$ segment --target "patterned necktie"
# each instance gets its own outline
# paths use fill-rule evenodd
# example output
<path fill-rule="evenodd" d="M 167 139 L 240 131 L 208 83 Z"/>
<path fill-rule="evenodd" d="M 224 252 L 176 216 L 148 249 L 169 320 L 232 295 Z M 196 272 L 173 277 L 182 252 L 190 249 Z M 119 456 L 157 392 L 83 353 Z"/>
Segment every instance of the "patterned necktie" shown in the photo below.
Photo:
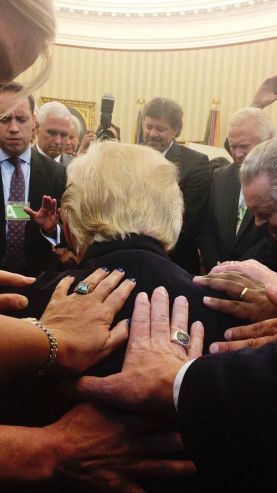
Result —
<path fill-rule="evenodd" d="M 24 266 L 24 248 L 25 226 L 25 221 L 10 220 L 8 223 L 8 228 L 6 242 L 6 252 L 4 262 L 6 269 L 13 272 L 19 272 Z M 7 159 L 14 167 L 14 169 L 11 180 L 10 187 L 9 201 L 21 202 L 25 202 L 25 182 L 23 172 L 21 166 L 21 162 L 20 157 L 17 156 Z"/>

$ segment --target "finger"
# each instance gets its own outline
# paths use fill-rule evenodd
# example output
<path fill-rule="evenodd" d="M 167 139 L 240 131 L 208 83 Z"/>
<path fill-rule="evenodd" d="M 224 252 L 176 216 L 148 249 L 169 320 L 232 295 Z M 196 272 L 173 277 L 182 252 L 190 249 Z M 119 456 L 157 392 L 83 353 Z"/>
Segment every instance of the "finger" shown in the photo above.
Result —
<path fill-rule="evenodd" d="M 255 349 L 264 345 L 272 342 L 276 342 L 277 338 L 277 334 L 274 336 L 269 336 L 243 340 L 227 342 L 218 342 L 211 344 L 209 350 L 212 354 L 220 352 L 230 352 L 249 347 Z"/>
<path fill-rule="evenodd" d="M 62 298 L 66 296 L 70 287 L 73 283 L 75 279 L 73 276 L 66 276 L 58 283 L 52 295 L 51 300 L 54 300 Z"/>
<path fill-rule="evenodd" d="M 28 299 L 24 296 L 23 296 L 16 294 L 1 294 L 0 297 L 0 309 L 1 311 L 23 309 L 27 307 L 28 303 Z"/>
<path fill-rule="evenodd" d="M 22 275 L 14 273 L 12 273 L 0 270 L 0 285 L 8 286 L 23 287 L 31 284 L 37 279 L 33 277 L 26 277 Z"/>
<path fill-rule="evenodd" d="M 128 353 L 128 347 L 135 341 L 139 339 L 150 339 L 150 304 L 147 293 L 142 292 L 137 295 L 135 302 L 134 309 L 132 317 L 131 326 L 129 337 L 129 341 L 127 351 Z"/>
<path fill-rule="evenodd" d="M 218 291 L 223 292 L 232 298 L 236 299 L 239 298 L 245 286 L 244 284 L 235 282 L 218 278 L 210 278 L 208 277 L 204 278 L 205 277 L 199 279 L 194 278 L 194 282 L 202 286 L 205 286 Z"/>
<path fill-rule="evenodd" d="M 265 286 L 266 292 L 266 294 L 270 302 L 277 307 L 277 286 L 276 286 L 272 284 L 268 284 Z"/>
<path fill-rule="evenodd" d="M 162 285 L 154 290 L 151 299 L 151 338 L 156 338 L 160 340 L 165 337 L 165 341 L 170 341 L 170 331 L 169 308 L 169 298 L 168 294 L 166 290 Z"/>
<path fill-rule="evenodd" d="M 187 350 L 188 356 L 191 359 L 197 358 L 202 356 L 203 351 L 204 335 L 204 328 L 203 324 L 199 321 L 197 321 L 192 324 L 191 329 L 191 335 L 190 333 L 191 338 L 189 346 Z"/>
<path fill-rule="evenodd" d="M 227 340 L 237 340 L 255 338 L 263 336 L 272 335 L 277 333 L 277 318 L 272 319 L 245 326 L 241 326 L 232 328 L 226 330 L 224 335 Z"/>
<path fill-rule="evenodd" d="M 37 212 L 30 208 L 31 207 L 25 206 L 24 206 L 23 210 L 32 218 L 34 218 L 36 216 Z"/>
<path fill-rule="evenodd" d="M 104 268 L 99 269 L 85 279 L 84 282 L 89 282 L 92 287 L 94 287 L 93 294 L 94 298 L 100 300 L 98 301 L 103 302 L 108 296 L 116 287 L 125 275 L 124 269 L 120 268 L 115 269 L 112 273 L 107 272 L 107 267 L 102 267 Z"/>
<path fill-rule="evenodd" d="M 144 460 L 136 461 L 134 465 L 130 466 L 135 473 L 140 473 L 140 476 L 143 475 L 147 477 L 158 477 L 163 478 L 188 476 L 192 475 L 196 473 L 196 467 L 192 461 L 183 459 L 179 460 L 163 460 L 148 459 Z"/>
<path fill-rule="evenodd" d="M 129 331 L 128 326 L 128 320 L 124 320 L 120 322 L 119 322 L 114 328 L 110 330 L 109 334 L 109 338 L 107 339 L 103 353 L 103 358 L 108 356 L 111 353 L 118 347 L 122 345 L 128 338 Z"/>
<path fill-rule="evenodd" d="M 150 435 L 141 434 L 137 439 L 136 447 L 138 448 L 138 452 L 147 450 L 147 455 L 151 456 L 167 454 L 172 454 L 184 451 L 184 444 L 180 434 L 179 433 L 167 432 L 168 433 L 163 432 L 163 433 L 150 434 Z"/>
<path fill-rule="evenodd" d="M 125 392 L 126 388 L 126 378 L 124 372 L 119 375 L 115 374 L 105 377 L 99 378 L 101 377 L 84 376 L 72 381 L 64 381 L 61 386 L 62 393 L 71 398 L 75 398 L 81 401 L 90 401 L 99 400 L 100 402 L 115 405 L 124 405 L 125 401 L 128 397 Z M 128 406 L 126 406 L 127 410 Z"/>
<path fill-rule="evenodd" d="M 104 302 L 105 305 L 109 307 L 112 311 L 114 315 L 121 309 L 129 296 L 135 287 L 136 283 L 135 279 L 126 279 L 114 290 L 112 292 L 106 299 Z"/>
<path fill-rule="evenodd" d="M 185 331 L 188 332 L 188 317 L 189 307 L 187 299 L 183 296 L 178 296 L 180 297 L 175 298 L 172 311 L 171 320 L 171 331 L 170 338 L 172 338 L 175 332 L 175 331 L 180 329 Z"/>
<path fill-rule="evenodd" d="M 217 298 L 210 297 L 204 296 L 203 301 L 204 305 L 214 310 L 218 311 L 235 316 L 235 317 L 239 318 L 252 319 L 252 306 L 248 303 L 241 302 L 237 301 L 225 300 Z"/>

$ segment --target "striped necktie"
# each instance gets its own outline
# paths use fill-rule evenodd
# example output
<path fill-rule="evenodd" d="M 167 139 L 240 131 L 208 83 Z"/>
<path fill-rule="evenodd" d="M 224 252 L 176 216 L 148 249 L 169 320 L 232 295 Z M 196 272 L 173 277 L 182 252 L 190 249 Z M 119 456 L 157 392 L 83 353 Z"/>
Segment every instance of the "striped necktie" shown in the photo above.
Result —
<path fill-rule="evenodd" d="M 7 270 L 14 272 L 17 272 L 23 269 L 25 263 L 24 258 L 24 248 L 25 226 L 25 221 L 10 220 L 8 224 L 8 228 L 6 240 L 6 251 L 4 260 L 4 264 Z M 25 202 L 25 182 L 23 172 L 21 166 L 21 159 L 17 156 L 11 157 L 7 160 L 14 166 L 14 169 L 11 180 L 10 187 L 9 201 L 21 202 Z"/>

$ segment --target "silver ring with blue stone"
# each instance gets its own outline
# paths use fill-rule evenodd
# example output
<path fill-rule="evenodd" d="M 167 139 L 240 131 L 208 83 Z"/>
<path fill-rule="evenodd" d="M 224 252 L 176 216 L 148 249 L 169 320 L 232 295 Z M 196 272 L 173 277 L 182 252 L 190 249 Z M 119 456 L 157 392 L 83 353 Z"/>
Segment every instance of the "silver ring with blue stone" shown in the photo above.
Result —
<path fill-rule="evenodd" d="M 186 347 L 189 345 L 190 341 L 190 337 L 188 333 L 186 331 L 179 329 L 180 330 L 176 330 L 171 339 L 171 342 L 173 342 L 182 346 L 182 347 Z"/>
<path fill-rule="evenodd" d="M 88 294 L 91 292 L 91 287 L 89 283 L 81 282 L 75 287 L 74 292 L 76 292 L 78 294 L 83 294 L 81 295 Z"/>

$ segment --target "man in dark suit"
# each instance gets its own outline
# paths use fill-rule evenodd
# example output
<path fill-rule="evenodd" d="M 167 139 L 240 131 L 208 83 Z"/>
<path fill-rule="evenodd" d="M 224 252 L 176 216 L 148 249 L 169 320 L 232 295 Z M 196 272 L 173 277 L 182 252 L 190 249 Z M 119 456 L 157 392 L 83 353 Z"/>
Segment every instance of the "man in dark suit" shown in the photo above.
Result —
<path fill-rule="evenodd" d="M 169 298 L 162 288 L 158 288 L 153 294 L 150 305 L 143 292 L 138 296 L 132 318 L 131 332 L 122 372 L 105 378 L 82 377 L 70 391 L 70 397 L 77 396 L 84 400 L 96 400 L 118 406 L 146 417 L 155 415 L 155 423 L 164 422 L 166 416 L 175 423 L 177 409 L 180 430 L 188 451 L 192 455 L 197 467 L 196 488 L 192 491 L 211 492 L 273 492 L 276 488 L 276 450 L 277 428 L 276 424 L 277 388 L 276 381 L 277 343 L 266 344 L 262 324 L 243 327 L 257 342 L 260 335 L 260 349 L 248 348 L 238 351 L 202 356 L 203 328 L 198 322 L 192 325 L 190 342 L 185 348 L 171 342 L 176 329 L 187 329 L 188 306 L 181 297 L 176 299 L 169 323 Z M 277 306 L 277 297 L 275 292 L 275 302 Z"/>
<path fill-rule="evenodd" d="M 252 258 L 262 261 L 261 253 L 265 249 L 261 247 L 266 241 L 267 232 L 265 228 L 256 228 L 254 214 L 246 205 L 241 188 L 239 177 L 240 166 L 249 152 L 259 143 L 272 137 L 274 129 L 269 117 L 259 108 L 246 108 L 237 112 L 229 122 L 228 140 L 234 163 L 215 170 L 213 175 L 208 209 L 200 237 L 200 246 L 207 272 L 219 262 L 230 260 L 238 260 Z"/>
<path fill-rule="evenodd" d="M 66 168 L 73 158 L 71 155 L 65 153 L 64 151 L 69 138 L 72 122 L 72 117 L 68 109 L 62 103 L 53 101 L 46 103 L 40 107 L 37 117 L 37 142 L 36 147 L 39 153 L 48 157 L 59 163 L 62 163 Z"/>
<path fill-rule="evenodd" d="M 33 117 L 34 101 L 32 96 L 23 101 L 11 112 L 0 119 L 0 154 L 1 170 L 0 193 L 0 219 L 1 223 L 0 234 L 0 248 L 1 268 L 31 275 L 35 275 L 48 268 L 52 258 L 56 258 L 52 253 L 51 237 L 46 238 L 34 220 L 18 221 L 7 220 L 7 205 L 11 198 L 13 175 L 16 171 L 11 159 L 18 159 L 19 163 L 23 189 L 20 201 L 25 204 L 29 202 L 32 209 L 37 210 L 41 208 L 43 195 L 49 195 L 59 201 L 65 188 L 66 176 L 65 166 L 55 166 L 52 160 L 39 154 L 36 150 L 30 148 L 30 143 L 34 122 Z M 0 102 L 5 106 L 12 95 L 20 90 L 22 86 L 15 83 L 0 88 Z M 12 236 L 13 227 L 12 223 L 21 223 L 18 230 Z M 44 231 L 51 236 L 57 241 L 56 231 Z M 16 251 L 12 251 L 16 244 Z"/>
<path fill-rule="evenodd" d="M 183 228 L 176 246 L 170 255 L 172 260 L 187 271 L 193 274 L 199 273 L 200 266 L 197 245 L 197 239 L 202 221 L 204 211 L 207 205 L 209 189 L 209 162 L 207 156 L 203 154 L 187 148 L 177 143 L 175 139 L 180 135 L 182 128 L 182 124 L 183 110 L 177 103 L 171 100 L 157 97 L 147 103 L 144 109 L 143 122 L 144 144 L 154 148 L 162 153 L 170 161 L 175 163 L 179 170 L 180 177 L 179 184 L 184 196 L 185 207 L 184 222 Z"/>

